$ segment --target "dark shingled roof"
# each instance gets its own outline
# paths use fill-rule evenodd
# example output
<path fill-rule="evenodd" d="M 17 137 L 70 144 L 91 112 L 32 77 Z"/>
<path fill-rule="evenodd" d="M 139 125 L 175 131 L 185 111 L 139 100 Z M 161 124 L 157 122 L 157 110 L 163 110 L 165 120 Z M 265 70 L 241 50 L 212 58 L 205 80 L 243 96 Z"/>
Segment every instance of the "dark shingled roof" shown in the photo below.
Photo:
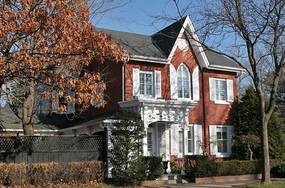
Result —
<path fill-rule="evenodd" d="M 160 50 L 160 49 L 155 46 L 154 42 L 150 36 L 142 35 L 138 34 L 112 30 L 99 28 L 96 28 L 96 31 L 101 31 L 111 36 L 112 40 L 120 44 L 125 50 L 131 54 L 136 55 L 149 57 L 162 58 L 168 58 Z"/>
<path fill-rule="evenodd" d="M 221 54 L 215 52 L 211 50 L 206 50 L 204 51 L 210 64 L 210 65 L 225 66 L 235 68 L 242 68 L 239 65 L 229 58 Z"/>
<path fill-rule="evenodd" d="M 133 55 L 142 56 L 153 58 L 162 58 L 167 59 L 181 30 L 184 23 L 187 17 L 183 17 L 183 18 L 165 28 L 150 36 L 126 32 L 118 31 L 107 29 L 99 28 L 95 28 L 95 31 L 101 31 L 111 36 L 112 40 L 118 43 L 128 52 Z M 211 65 L 223 66 L 233 68 L 241 68 L 232 60 L 223 55 L 222 55 L 210 50 L 206 50 L 205 53 L 207 57 L 210 64 Z"/>
<path fill-rule="evenodd" d="M 154 34 L 150 37 L 156 42 L 154 42 L 164 53 L 167 57 L 168 57 L 171 51 L 178 36 L 183 26 L 184 22 L 186 19 L 186 17 L 183 18 L 165 28 Z"/>

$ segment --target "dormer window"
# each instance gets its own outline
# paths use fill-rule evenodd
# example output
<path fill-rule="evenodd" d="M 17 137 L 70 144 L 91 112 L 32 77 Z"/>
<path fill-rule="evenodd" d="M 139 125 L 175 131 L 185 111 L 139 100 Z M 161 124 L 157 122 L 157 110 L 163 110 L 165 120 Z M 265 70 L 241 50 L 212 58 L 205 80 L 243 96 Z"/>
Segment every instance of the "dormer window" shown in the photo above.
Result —
<path fill-rule="evenodd" d="M 190 82 L 191 84 L 190 74 L 188 68 L 183 64 L 179 66 L 178 71 L 177 79 L 178 91 L 178 98 L 189 98 L 191 97 L 190 92 Z"/>

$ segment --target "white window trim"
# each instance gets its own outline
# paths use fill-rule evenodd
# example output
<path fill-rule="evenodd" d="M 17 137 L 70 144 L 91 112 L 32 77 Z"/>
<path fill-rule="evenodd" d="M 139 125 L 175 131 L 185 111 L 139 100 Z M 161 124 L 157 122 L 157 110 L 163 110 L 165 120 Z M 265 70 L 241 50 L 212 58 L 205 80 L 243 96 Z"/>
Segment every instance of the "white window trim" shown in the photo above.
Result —
<path fill-rule="evenodd" d="M 185 131 L 185 133 L 187 133 L 184 137 L 185 137 L 185 144 L 186 148 L 185 152 L 186 150 L 185 154 L 188 155 L 194 155 L 195 148 L 194 137 L 194 127 L 192 123 L 190 126 L 189 124 Z M 192 133 L 191 131 L 192 135 L 192 140 L 191 138 L 192 142 L 192 152 L 188 152 L 188 133 L 189 129 L 191 129 Z"/>
<path fill-rule="evenodd" d="M 210 77 L 209 79 L 209 83 L 211 82 L 211 78 L 212 79 L 216 81 L 217 80 L 225 81 L 226 83 L 226 99 L 224 100 L 217 100 L 215 95 L 215 99 L 214 100 L 210 100 L 212 101 L 216 104 L 229 105 L 232 103 L 229 101 L 228 100 L 228 91 L 227 84 L 227 80 L 231 80 L 232 79 L 220 78 Z M 213 88 L 209 87 L 209 90 Z M 216 90 L 215 92 L 217 92 Z M 211 93 L 210 91 L 209 93 Z"/>
<path fill-rule="evenodd" d="M 195 148 L 194 137 L 194 128 L 193 124 L 188 124 L 183 130 L 182 126 L 181 128 L 179 128 L 178 132 L 180 132 L 180 130 L 183 134 L 183 140 L 182 142 L 183 146 L 181 147 L 184 147 L 184 151 L 185 155 L 194 155 Z M 192 152 L 188 152 L 188 133 L 189 129 L 192 129 L 192 147 L 193 151 Z M 179 141 L 180 137 L 177 142 L 178 142 L 178 157 L 181 158 L 183 157 L 183 149 L 181 153 L 179 150 Z M 184 140 L 184 145 L 183 143 Z"/>
<path fill-rule="evenodd" d="M 216 151 L 215 156 L 221 158 L 225 158 L 230 157 L 232 153 L 231 151 L 232 143 L 231 145 L 232 141 L 232 136 L 230 141 L 229 138 L 227 139 L 230 143 L 227 142 L 227 151 L 229 152 L 218 152 L 217 143 L 217 137 L 215 141 L 216 142 L 215 147 L 216 147 Z M 228 132 L 228 128 L 233 128 L 233 126 L 231 125 L 208 125 L 211 126 L 215 126 L 216 128 L 219 127 L 226 127 Z M 217 131 L 215 133 L 217 136 Z M 228 137 L 230 136 L 228 135 L 227 135 Z M 209 135 L 211 136 L 210 133 Z M 212 155 L 212 150 L 211 153 Z"/>
<path fill-rule="evenodd" d="M 155 77 L 154 72 L 155 71 L 147 71 L 139 70 L 139 98 L 144 98 L 148 99 L 151 98 L 155 98 L 155 82 L 154 75 Z M 141 73 L 146 74 L 151 74 L 152 76 L 152 95 L 142 94 L 140 92 L 140 75 Z"/>
<path fill-rule="evenodd" d="M 181 158 L 183 157 L 183 146 L 185 146 L 185 144 L 183 144 L 184 138 L 183 137 L 186 137 L 184 135 L 186 134 L 183 133 L 183 129 L 182 128 L 178 130 L 178 151 L 177 154 L 178 152 L 178 157 Z M 182 140 L 181 145 L 182 143 L 182 151 L 180 151 L 180 146 L 179 143 L 180 145 L 180 140 L 181 138 L 179 136 L 181 135 L 179 133 L 182 132 Z"/>
<path fill-rule="evenodd" d="M 216 96 L 215 97 L 215 102 L 218 103 L 228 103 L 227 100 L 227 92 L 228 88 L 227 90 L 227 79 L 219 78 L 214 78 L 215 81 L 224 81 L 226 84 L 226 85 L 225 91 L 226 95 L 225 99 L 226 98 L 225 100 L 222 100 L 216 99 Z M 216 95 L 217 95 L 217 89 L 216 91 Z"/>
<path fill-rule="evenodd" d="M 156 148 L 155 145 L 156 145 L 155 140 L 155 134 L 154 129 L 153 127 L 149 128 L 151 127 L 147 128 L 147 136 L 146 134 L 147 139 L 147 152 L 148 156 L 152 156 L 155 155 L 155 151 L 156 153 L 155 148 Z M 148 148 L 149 150 L 148 145 L 149 147 L 148 138 L 148 133 L 151 133 L 152 149 L 152 151 L 149 151 Z"/>
<path fill-rule="evenodd" d="M 216 104 L 220 104 L 229 105 L 230 103 L 230 102 L 222 100 L 215 100 L 214 103 Z"/>
<path fill-rule="evenodd" d="M 192 97 L 193 95 L 192 81 L 191 79 L 192 75 L 191 72 L 190 72 L 188 67 L 183 63 L 181 63 L 178 68 L 177 71 L 177 79 L 176 77 L 177 81 L 177 100 L 186 101 L 193 101 Z M 181 97 L 179 97 L 179 95 L 178 90 L 179 92 L 178 84 L 179 70 L 181 66 L 184 66 L 186 69 L 188 73 L 188 77 L 189 91 L 189 98 Z"/>

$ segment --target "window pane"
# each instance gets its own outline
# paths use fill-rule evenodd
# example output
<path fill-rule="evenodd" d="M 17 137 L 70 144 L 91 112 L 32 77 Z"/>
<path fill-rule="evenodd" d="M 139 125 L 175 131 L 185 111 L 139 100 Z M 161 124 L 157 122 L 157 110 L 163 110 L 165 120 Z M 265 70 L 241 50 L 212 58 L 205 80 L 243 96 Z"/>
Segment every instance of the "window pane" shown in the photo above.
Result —
<path fill-rule="evenodd" d="M 188 139 L 192 139 L 192 129 L 191 126 L 188 132 L 188 136 L 187 134 L 188 138 Z"/>
<path fill-rule="evenodd" d="M 221 136 L 221 132 L 217 132 L 217 139 L 221 139 L 222 137 Z"/>
<path fill-rule="evenodd" d="M 223 132 L 222 134 L 222 138 L 225 139 L 227 139 L 227 132 Z"/>
<path fill-rule="evenodd" d="M 152 73 L 142 72 L 140 74 L 140 94 L 143 95 L 153 95 L 153 75 Z"/>
<path fill-rule="evenodd" d="M 140 73 L 140 83 L 144 83 L 144 74 L 142 73 Z"/>
<path fill-rule="evenodd" d="M 146 83 L 148 84 L 152 84 L 152 74 L 146 74 Z"/>
<path fill-rule="evenodd" d="M 152 85 L 147 85 L 146 88 L 146 95 L 152 95 Z"/>
<path fill-rule="evenodd" d="M 178 70 L 178 97 L 181 98 L 188 98 L 190 97 L 189 88 L 189 78 L 190 76 L 188 71 L 185 65 L 181 65 Z"/>
<path fill-rule="evenodd" d="M 217 146 L 218 152 L 223 152 L 222 149 L 222 141 L 220 140 L 217 141 Z"/>
<path fill-rule="evenodd" d="M 182 90 L 182 81 L 181 77 L 178 77 L 178 84 L 177 82 L 178 86 L 178 97 L 181 98 L 183 97 Z"/>
<path fill-rule="evenodd" d="M 223 152 L 226 152 L 224 153 L 228 152 L 227 149 L 227 140 L 223 140 Z"/>
<path fill-rule="evenodd" d="M 179 98 L 183 98 L 183 95 L 182 90 L 178 90 L 178 96 Z"/>
<path fill-rule="evenodd" d="M 228 143 L 227 136 L 227 127 L 217 127 L 217 146 L 218 152 L 222 153 L 226 153 L 228 152 L 228 148 L 227 141 Z"/>
<path fill-rule="evenodd" d="M 182 153 L 183 151 L 183 132 L 181 131 L 179 131 L 179 153 Z"/>
<path fill-rule="evenodd" d="M 191 126 L 188 132 L 187 130 L 187 135 L 188 133 L 187 137 L 188 135 L 188 153 L 193 153 L 193 137 L 192 128 Z"/>
<path fill-rule="evenodd" d="M 147 134 L 147 142 L 148 152 L 152 153 L 152 144 L 153 146 L 152 141 L 152 134 L 153 133 L 149 132 Z"/>
<path fill-rule="evenodd" d="M 215 80 L 216 94 L 216 100 L 220 100 L 225 101 L 227 99 L 226 80 Z"/>
<path fill-rule="evenodd" d="M 188 153 L 193 153 L 193 140 L 189 140 L 188 138 Z"/>
<path fill-rule="evenodd" d="M 142 82 L 140 85 L 140 94 L 144 95 L 145 94 L 144 90 L 145 86 Z"/>
<path fill-rule="evenodd" d="M 189 98 L 189 89 L 188 89 L 184 91 L 184 98 Z"/>

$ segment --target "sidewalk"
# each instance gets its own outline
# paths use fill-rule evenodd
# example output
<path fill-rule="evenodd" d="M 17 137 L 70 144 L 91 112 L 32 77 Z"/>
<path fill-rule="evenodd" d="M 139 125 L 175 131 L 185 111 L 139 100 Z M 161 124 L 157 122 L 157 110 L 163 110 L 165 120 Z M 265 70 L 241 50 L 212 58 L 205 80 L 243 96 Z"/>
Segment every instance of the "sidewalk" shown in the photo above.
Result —
<path fill-rule="evenodd" d="M 172 184 L 161 186 L 164 188 L 232 188 L 234 187 L 246 185 L 250 183 L 253 183 L 253 181 L 246 181 L 242 182 L 236 182 L 221 184 L 222 183 L 218 184 Z"/>

